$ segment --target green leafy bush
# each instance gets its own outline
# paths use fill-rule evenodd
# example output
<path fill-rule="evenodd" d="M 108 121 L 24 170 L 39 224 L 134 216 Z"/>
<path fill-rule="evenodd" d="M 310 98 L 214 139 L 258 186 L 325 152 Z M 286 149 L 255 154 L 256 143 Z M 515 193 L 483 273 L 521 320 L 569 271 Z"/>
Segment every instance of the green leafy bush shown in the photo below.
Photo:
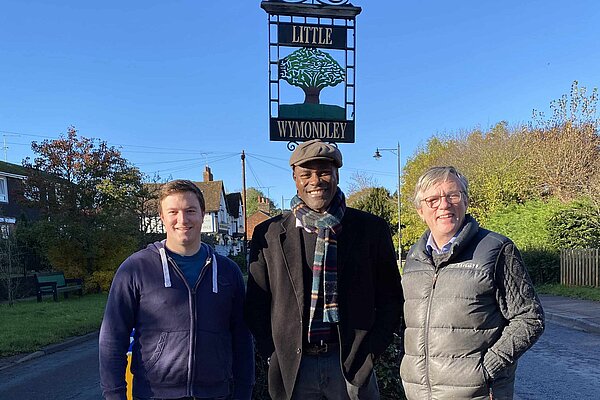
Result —
<path fill-rule="evenodd" d="M 84 282 L 86 292 L 102 292 L 107 293 L 109 290 L 114 276 L 116 271 L 108 271 L 105 270 L 101 271 L 94 271 Z"/>
<path fill-rule="evenodd" d="M 533 281 L 537 284 L 557 282 L 560 276 L 559 264 L 560 256 L 557 248 L 553 246 L 550 237 L 549 220 L 564 207 L 558 201 L 554 200 L 544 201 L 536 200 L 521 204 L 514 204 L 506 207 L 490 215 L 485 222 L 485 228 L 498 232 L 510 238 L 520 250 L 525 264 Z"/>
<path fill-rule="evenodd" d="M 523 204 L 513 204 L 497 211 L 489 216 L 484 223 L 484 227 L 491 230 L 502 234 L 508 237 L 516 244 L 519 249 L 532 248 L 545 248 L 549 246 L 550 242 L 549 229 L 548 222 L 558 210 L 562 208 L 561 204 L 556 200 L 544 201 L 536 200 L 527 202 Z"/>
<path fill-rule="evenodd" d="M 376 362 L 375 369 L 379 388 L 382 400 L 401 400 L 405 398 L 401 381 L 399 374 L 400 359 L 402 351 L 402 340 L 398 335 L 394 334 L 394 339 L 392 343 Z"/>
<path fill-rule="evenodd" d="M 268 384 L 267 380 L 268 372 L 268 368 L 267 361 L 256 351 L 255 358 L 255 385 L 253 389 L 252 400 L 271 400 L 268 392 Z"/>
<path fill-rule="evenodd" d="M 558 250 L 546 247 L 546 248 L 538 247 L 540 248 L 526 248 L 521 250 L 522 257 L 525 264 L 534 284 L 557 283 L 560 279 L 560 254 Z"/>
<path fill-rule="evenodd" d="M 229 258 L 235 262 L 239 267 L 242 272 L 243 273 L 247 273 L 246 256 L 242 253 L 240 253 L 236 255 L 235 256 L 231 254 L 227 257 Z"/>
<path fill-rule="evenodd" d="M 580 199 L 559 210 L 549 219 L 548 223 L 549 239 L 553 246 L 559 249 L 568 248 L 596 248 L 600 247 L 600 210 L 597 205 L 588 200 Z"/>

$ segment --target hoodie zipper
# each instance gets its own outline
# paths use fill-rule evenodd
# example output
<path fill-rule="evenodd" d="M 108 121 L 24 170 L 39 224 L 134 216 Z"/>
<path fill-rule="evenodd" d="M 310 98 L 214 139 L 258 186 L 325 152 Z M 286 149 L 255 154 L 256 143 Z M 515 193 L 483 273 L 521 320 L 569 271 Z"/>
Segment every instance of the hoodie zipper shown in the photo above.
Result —
<path fill-rule="evenodd" d="M 195 345 L 197 312 L 196 301 L 196 291 L 205 274 L 208 269 L 208 267 L 212 262 L 212 256 L 209 251 L 209 256 L 206 263 L 202 268 L 199 276 L 196 283 L 191 291 L 191 295 L 190 299 L 191 303 L 191 312 L 190 341 L 190 352 L 188 374 L 188 391 L 190 396 L 193 396 L 192 392 L 193 380 L 194 376 L 195 356 Z"/>
<path fill-rule="evenodd" d="M 187 388 L 188 396 L 192 396 L 193 376 L 195 361 L 195 354 L 196 316 L 196 290 L 203 278 L 208 268 L 206 267 L 212 262 L 212 257 L 208 257 L 206 264 L 202 268 L 199 276 L 193 288 L 190 288 L 187 280 L 174 260 L 170 257 L 167 259 L 173 264 L 175 271 L 188 289 L 188 296 L 190 316 L 190 335 L 189 344 L 188 365 Z M 211 255 L 209 250 L 209 256 Z"/>
<path fill-rule="evenodd" d="M 436 268 L 432 281 L 430 293 L 428 302 L 426 318 L 425 325 L 425 333 L 424 331 L 425 339 L 425 356 L 426 370 L 425 372 L 426 376 L 426 380 L 428 391 L 428 396 L 431 400 L 432 390 L 429 375 L 429 328 L 431 308 L 432 301 L 438 275 L 438 269 Z"/>

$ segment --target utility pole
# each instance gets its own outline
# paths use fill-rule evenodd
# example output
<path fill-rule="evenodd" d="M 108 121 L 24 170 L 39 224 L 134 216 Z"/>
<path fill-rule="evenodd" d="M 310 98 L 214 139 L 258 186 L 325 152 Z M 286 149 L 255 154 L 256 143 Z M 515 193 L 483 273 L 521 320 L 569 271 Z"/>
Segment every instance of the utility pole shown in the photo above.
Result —
<path fill-rule="evenodd" d="M 243 209 L 244 231 L 243 241 L 244 251 L 244 255 L 246 263 L 246 270 L 248 270 L 248 265 L 249 261 L 248 257 L 247 238 L 247 208 L 246 189 L 245 166 L 245 153 L 243 149 L 241 154 L 242 172 L 242 195 Z"/>

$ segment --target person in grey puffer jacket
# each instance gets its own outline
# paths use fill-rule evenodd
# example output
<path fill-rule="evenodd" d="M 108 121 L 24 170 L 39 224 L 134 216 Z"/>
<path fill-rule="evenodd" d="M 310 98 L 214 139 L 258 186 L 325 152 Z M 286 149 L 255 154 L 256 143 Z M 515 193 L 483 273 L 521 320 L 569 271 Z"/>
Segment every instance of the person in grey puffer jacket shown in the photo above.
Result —
<path fill-rule="evenodd" d="M 433 167 L 420 176 L 415 189 L 415 204 L 419 215 L 429 228 L 408 253 L 402 277 L 402 283 L 405 300 L 404 355 L 399 369 L 407 399 L 512 399 L 518 358 L 535 343 L 544 330 L 544 313 L 518 249 L 510 239 L 480 227 L 475 219 L 466 213 L 468 205 L 468 181 L 454 167 Z"/>

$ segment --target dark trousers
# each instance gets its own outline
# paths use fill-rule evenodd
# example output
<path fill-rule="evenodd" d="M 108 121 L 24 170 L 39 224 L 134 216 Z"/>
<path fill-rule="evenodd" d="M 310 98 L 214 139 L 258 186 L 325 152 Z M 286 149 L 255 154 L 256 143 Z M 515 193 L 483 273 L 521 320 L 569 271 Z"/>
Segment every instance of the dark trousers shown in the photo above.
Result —
<path fill-rule="evenodd" d="M 347 382 L 342 373 L 342 369 L 340 359 L 339 349 L 335 349 L 327 352 L 316 355 L 303 355 L 301 361 L 292 396 L 292 400 L 380 400 L 378 387 L 374 371 L 367 385 L 363 387 L 356 387 Z"/>

